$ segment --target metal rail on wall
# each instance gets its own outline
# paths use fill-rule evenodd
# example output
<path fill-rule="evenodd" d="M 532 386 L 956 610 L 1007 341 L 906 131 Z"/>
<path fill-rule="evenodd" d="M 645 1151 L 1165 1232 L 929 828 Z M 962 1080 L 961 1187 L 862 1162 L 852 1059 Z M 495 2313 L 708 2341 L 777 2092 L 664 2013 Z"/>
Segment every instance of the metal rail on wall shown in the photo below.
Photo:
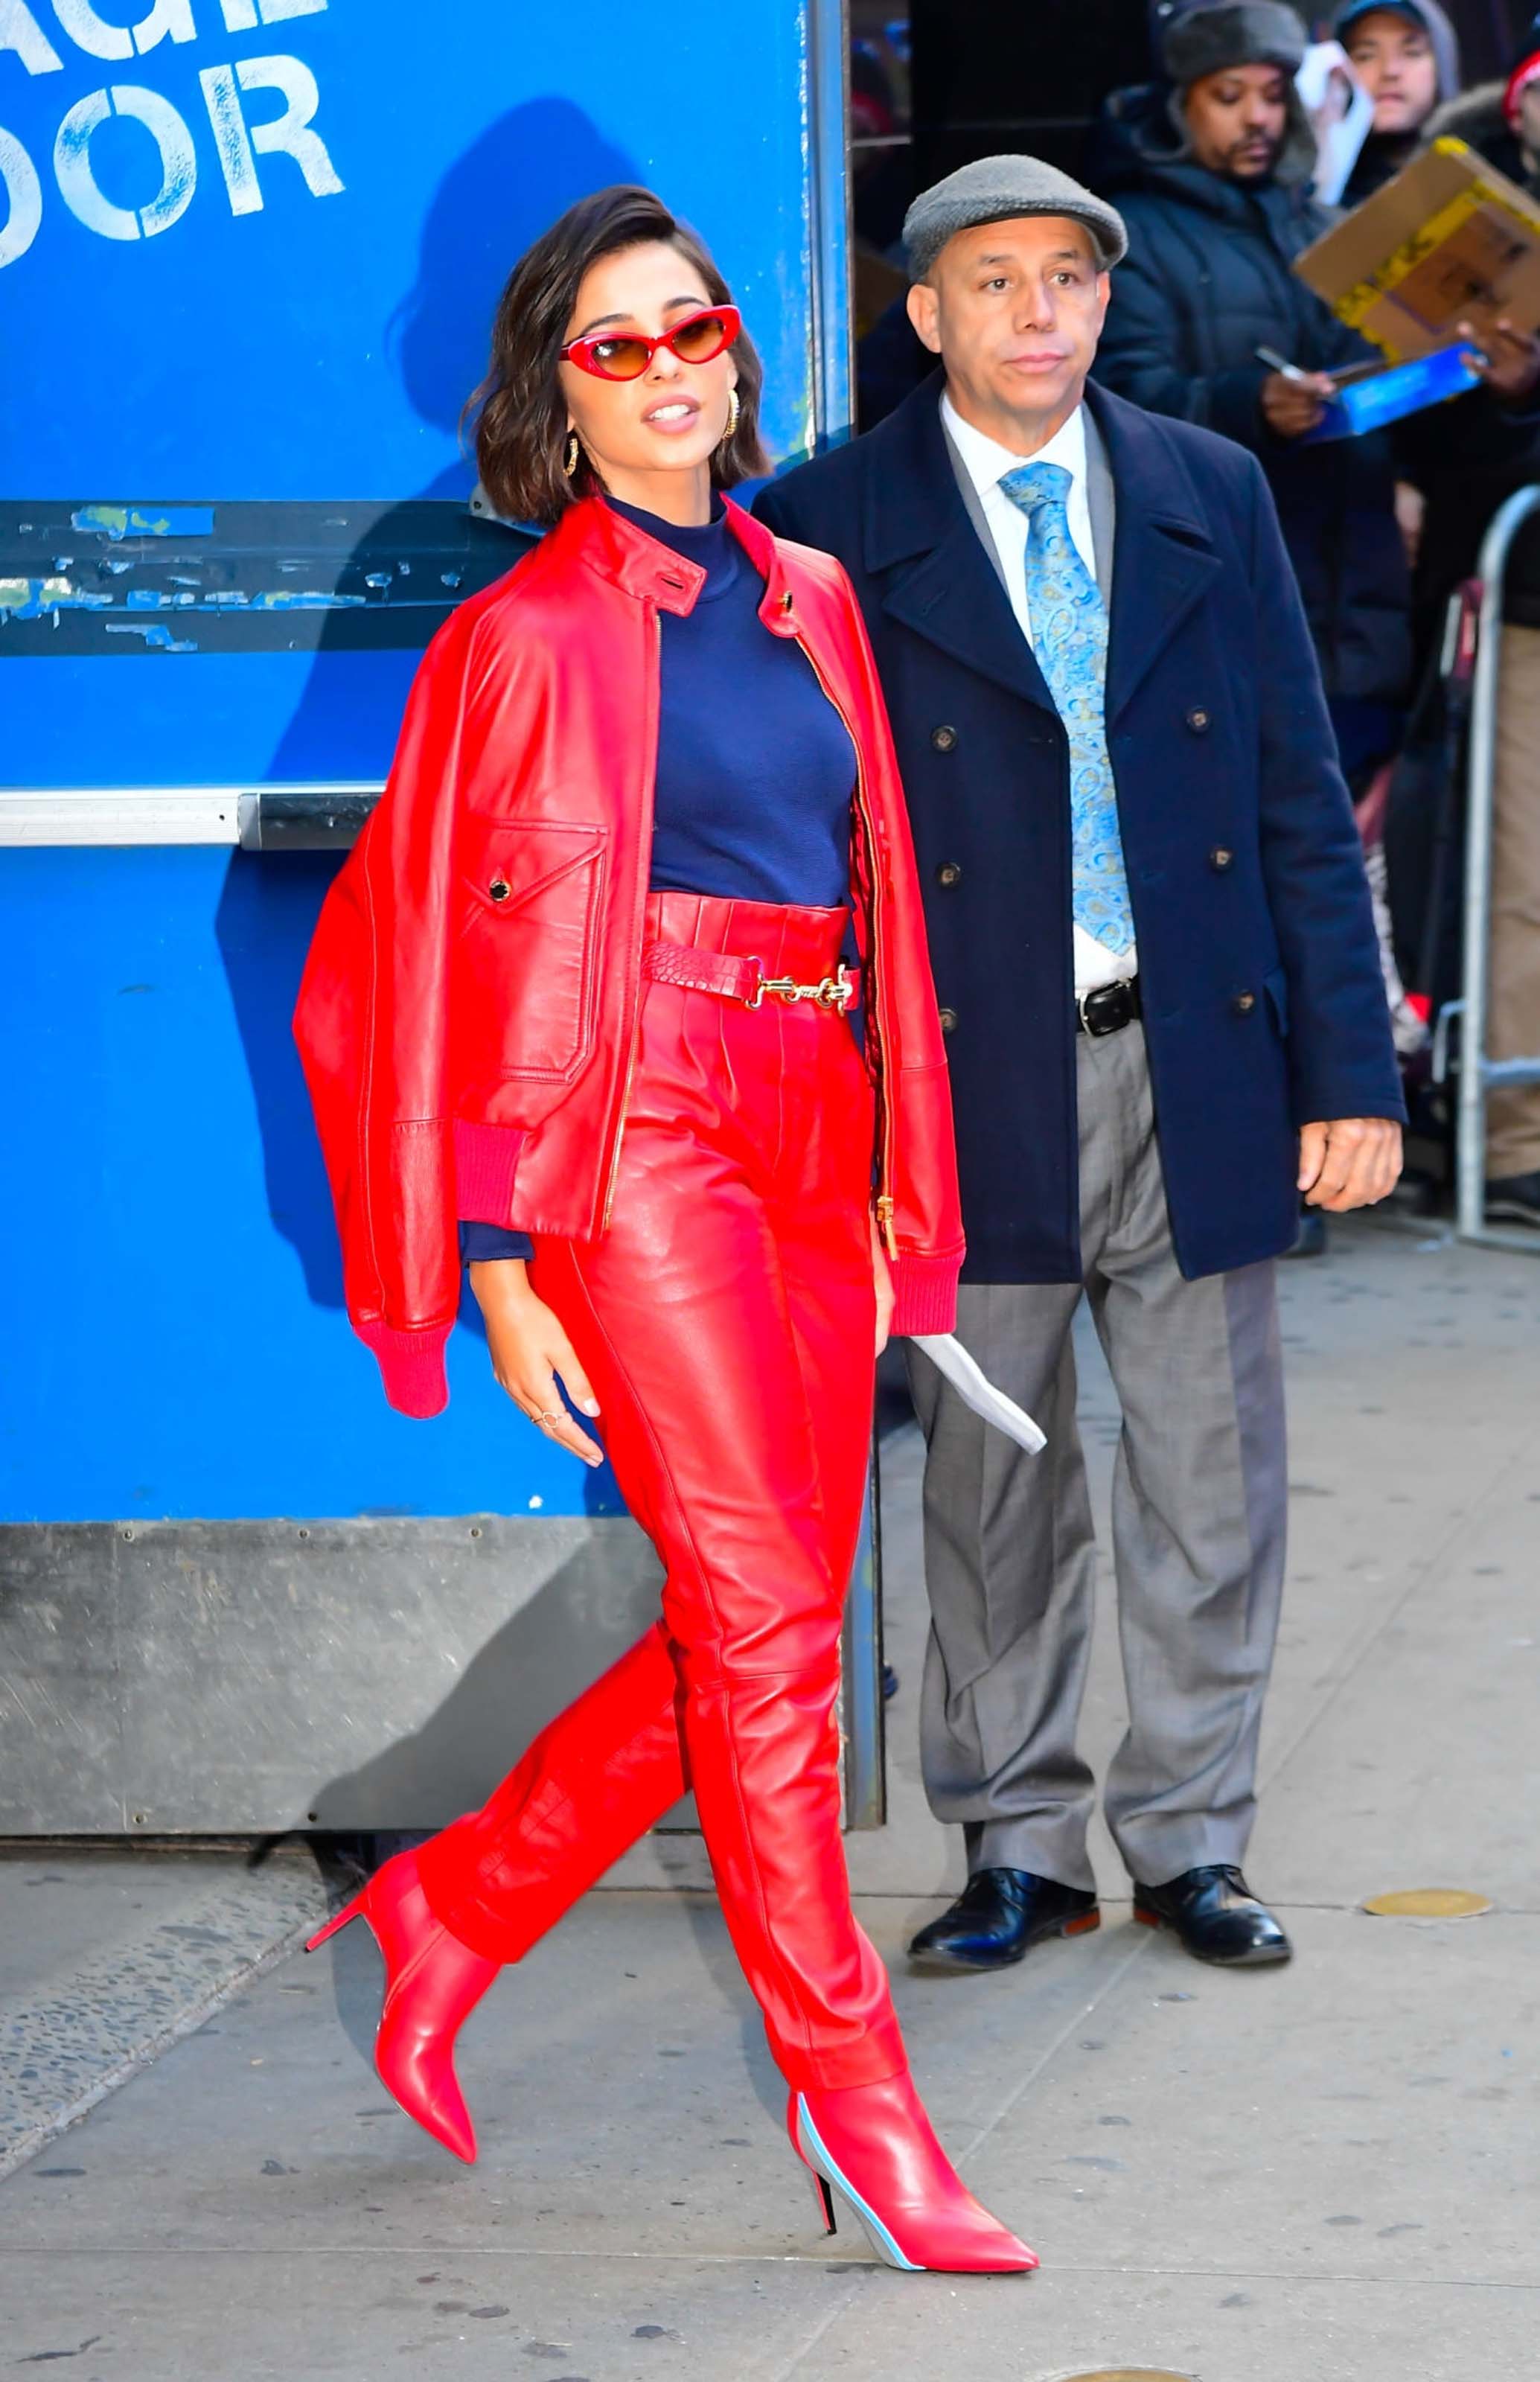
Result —
<path fill-rule="evenodd" d="M 1496 1060 L 1488 1049 L 1497 715 L 1507 566 L 1519 528 L 1540 508 L 1540 485 L 1516 491 L 1498 510 L 1483 542 L 1478 566 L 1481 596 L 1468 745 L 1462 996 L 1444 1007 L 1439 1019 L 1437 1075 L 1448 1073 L 1449 1027 L 1456 1016 L 1460 1022 L 1456 1141 L 1458 1236 L 1473 1243 L 1540 1256 L 1540 1237 L 1529 1230 L 1489 1223 L 1485 1216 L 1485 1150 L 1487 1105 L 1493 1091 L 1540 1084 L 1540 1053 Z"/>

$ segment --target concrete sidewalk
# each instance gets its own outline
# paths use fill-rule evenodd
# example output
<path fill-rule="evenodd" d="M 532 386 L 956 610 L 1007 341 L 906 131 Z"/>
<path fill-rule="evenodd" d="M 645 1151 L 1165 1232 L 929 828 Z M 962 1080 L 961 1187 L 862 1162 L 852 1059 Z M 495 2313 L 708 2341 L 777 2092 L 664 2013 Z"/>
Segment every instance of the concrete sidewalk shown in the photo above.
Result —
<path fill-rule="evenodd" d="M 1294 1437 L 1294 1557 L 1265 1755 L 1253 1881 L 1286 1910 L 1300 1955 L 1289 1969 L 1223 1975 L 1131 1924 L 1113 1853 L 1098 1845 L 1106 1924 L 996 1979 L 919 1980 L 903 1969 L 902 1942 L 958 1872 L 918 1793 L 912 1739 L 922 1629 L 913 1440 L 891 1451 L 886 1480 L 888 1625 L 904 1689 L 891 1710 L 893 1814 L 886 1833 L 849 1840 L 862 1917 L 890 1961 L 919 2079 L 967 2178 L 1043 2254 L 1032 2278 L 900 2278 L 871 2265 L 860 2239 L 824 2242 L 779 2127 L 781 2096 L 690 1839 L 654 1839 L 499 1986 L 466 2029 L 459 2068 L 482 2137 L 479 2167 L 460 2169 L 396 2113 L 368 2065 L 379 1964 L 361 1930 L 245 1983 L 260 1940 L 281 1948 L 317 1893 L 302 1860 L 265 1873 L 151 1856 L 12 1858 L 0 1871 L 0 2081 L 14 2115 L 30 2042 L 58 2043 L 75 1978 L 92 1976 L 106 2048 L 140 2029 L 139 2072 L 0 2186 L 0 2365 L 67 2360 L 79 2382 L 203 2382 L 205 2377 L 542 2375 L 559 2382 L 763 2382 L 924 2374 L 999 2382 L 1142 2370 L 1216 2382 L 1532 2382 L 1540 2370 L 1535 2112 L 1540 2094 L 1540 1897 L 1534 1848 L 1540 1499 L 1540 1266 L 1365 1225 L 1337 1233 L 1326 1262 L 1284 1270 Z M 1495 1899 L 1488 1917 L 1435 1923 L 1367 1918 L 1363 1896 L 1422 1885 L 1473 1885 Z M 1087 1749 L 1103 1762 L 1121 1725 L 1114 1638 L 1103 1627 L 1087 1713 Z M 1082 1406 L 1102 1476 L 1117 1419 L 1106 1377 L 1088 1364 Z M 110 1993 L 123 1974 L 144 1985 L 119 2036 Z M 187 2000 L 190 1946 L 210 2019 Z"/>

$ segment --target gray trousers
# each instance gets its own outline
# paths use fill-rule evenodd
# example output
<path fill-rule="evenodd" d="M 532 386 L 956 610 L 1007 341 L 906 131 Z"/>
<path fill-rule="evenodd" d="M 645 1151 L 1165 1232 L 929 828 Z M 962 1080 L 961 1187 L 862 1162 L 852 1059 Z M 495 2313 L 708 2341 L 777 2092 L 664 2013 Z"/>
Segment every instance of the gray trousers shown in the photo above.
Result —
<path fill-rule="evenodd" d="M 1124 1418 L 1112 1496 L 1112 1531 L 1129 1726 L 1107 1772 L 1104 1808 L 1131 1877 L 1156 1885 L 1198 1864 L 1241 1861 L 1253 1823 L 1258 1729 L 1275 1639 L 1284 1564 L 1287 1485 L 1283 1394 L 1274 1271 L 1269 1263 L 1190 1283 L 1180 1277 L 1171 1243 L 1142 1025 L 1077 1041 L 1083 1284 Z M 1037 1418 L 1049 1445 L 1034 1458 L 972 1415 L 920 1351 L 908 1353 L 911 1391 L 926 1440 L 924 1550 L 932 1623 L 921 1698 L 923 1781 L 935 1816 L 964 1825 L 971 1868 L 1019 1867 L 1080 1888 L 1094 1885 L 1086 1843 L 1095 1780 L 1075 1748 L 1092 1631 L 1095 1548 L 1079 1430 L 1071 1327 L 1082 1284 L 962 1286 L 958 1334 L 993 1381 Z"/>

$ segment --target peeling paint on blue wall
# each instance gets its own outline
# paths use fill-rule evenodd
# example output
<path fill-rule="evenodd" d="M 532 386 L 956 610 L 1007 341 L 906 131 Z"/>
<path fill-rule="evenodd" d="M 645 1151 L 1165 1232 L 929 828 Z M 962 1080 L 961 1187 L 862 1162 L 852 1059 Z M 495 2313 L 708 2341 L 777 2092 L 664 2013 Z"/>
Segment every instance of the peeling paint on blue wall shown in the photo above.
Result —
<path fill-rule="evenodd" d="M 79 532 L 100 534 L 116 542 L 128 536 L 213 536 L 215 516 L 212 507 L 184 506 L 155 507 L 98 504 L 82 506 L 71 513 L 71 525 Z"/>
<path fill-rule="evenodd" d="M 169 628 L 163 624 L 114 621 L 105 624 L 107 633 L 141 637 L 144 642 L 146 650 L 177 653 L 195 653 L 198 649 L 195 642 L 174 637 Z"/>

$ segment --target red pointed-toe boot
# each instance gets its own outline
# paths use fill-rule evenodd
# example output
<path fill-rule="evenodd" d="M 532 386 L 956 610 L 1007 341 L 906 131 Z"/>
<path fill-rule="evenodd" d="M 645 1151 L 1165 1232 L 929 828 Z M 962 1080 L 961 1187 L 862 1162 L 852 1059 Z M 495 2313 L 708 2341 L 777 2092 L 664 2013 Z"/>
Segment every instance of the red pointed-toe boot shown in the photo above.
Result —
<path fill-rule="evenodd" d="M 836 2203 L 844 2203 L 883 2263 L 904 2271 L 1026 2272 L 1039 2265 L 1035 2253 L 996 2220 L 968 2192 L 945 2155 L 906 2070 L 880 2082 L 832 2090 L 793 2091 L 788 2116 L 793 2145 L 813 2173 L 827 2232 L 836 2230 Z"/>
<path fill-rule="evenodd" d="M 372 1877 L 361 1892 L 308 1942 L 306 1951 L 314 1951 L 356 1917 L 365 1918 L 378 1944 L 385 1965 L 385 1994 L 374 2047 L 375 2065 L 382 2081 L 404 2110 L 455 2155 L 469 2164 L 476 2160 L 475 2135 L 454 2068 L 454 2047 L 459 2027 L 499 1973 L 501 1964 L 468 1950 L 434 1915 L 419 1881 L 415 1851 L 397 1854 Z"/>

